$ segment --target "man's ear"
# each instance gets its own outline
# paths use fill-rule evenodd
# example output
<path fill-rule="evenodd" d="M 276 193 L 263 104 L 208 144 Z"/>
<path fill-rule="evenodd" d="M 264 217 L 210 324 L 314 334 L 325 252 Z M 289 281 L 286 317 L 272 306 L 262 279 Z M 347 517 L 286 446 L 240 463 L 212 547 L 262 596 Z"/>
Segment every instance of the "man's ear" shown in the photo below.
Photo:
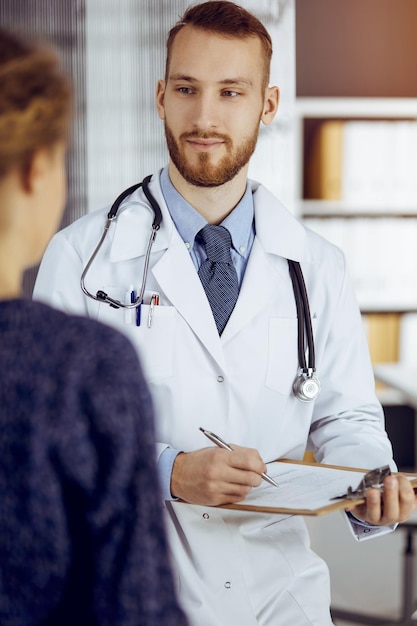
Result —
<path fill-rule="evenodd" d="M 277 112 L 279 104 L 280 92 L 278 87 L 274 86 L 275 87 L 269 87 L 265 90 L 265 94 L 263 110 L 261 120 L 265 125 L 269 125 L 273 120 Z"/>
<path fill-rule="evenodd" d="M 156 94 L 156 100 L 158 115 L 161 120 L 165 120 L 165 112 L 164 101 L 166 84 L 164 80 L 159 80 L 157 85 Z"/>

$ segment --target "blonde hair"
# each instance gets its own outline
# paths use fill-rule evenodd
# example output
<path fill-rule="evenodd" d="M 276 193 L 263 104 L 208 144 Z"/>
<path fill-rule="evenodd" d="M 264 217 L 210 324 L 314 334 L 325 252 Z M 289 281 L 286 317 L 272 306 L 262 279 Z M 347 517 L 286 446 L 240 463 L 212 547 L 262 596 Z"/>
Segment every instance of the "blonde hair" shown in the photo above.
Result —
<path fill-rule="evenodd" d="M 60 141 L 67 141 L 71 115 L 71 88 L 67 77 L 61 68 L 59 58 L 53 49 L 22 37 L 0 27 L 0 179 L 13 169 L 23 167 L 28 164 L 35 151 L 41 148 L 51 147 Z"/>

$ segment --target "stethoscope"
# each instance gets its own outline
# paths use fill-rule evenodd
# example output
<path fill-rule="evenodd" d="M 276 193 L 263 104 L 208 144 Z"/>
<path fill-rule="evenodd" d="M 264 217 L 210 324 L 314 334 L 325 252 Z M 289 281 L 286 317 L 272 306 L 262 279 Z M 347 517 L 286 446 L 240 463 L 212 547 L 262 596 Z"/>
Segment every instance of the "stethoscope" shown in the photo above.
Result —
<path fill-rule="evenodd" d="M 149 183 L 152 176 L 147 176 L 143 181 L 128 188 L 119 195 L 109 210 L 102 235 L 97 245 L 83 270 L 80 281 L 81 289 L 86 296 L 98 302 L 105 303 L 114 308 L 132 309 L 140 307 L 143 301 L 149 266 L 151 250 L 162 220 L 162 213 L 159 205 L 149 190 Z M 125 199 L 141 186 L 153 212 L 153 220 L 145 257 L 141 288 L 136 298 L 131 303 L 124 303 L 116 299 L 111 298 L 106 292 L 100 290 L 93 294 L 85 287 L 85 279 L 107 235 L 111 224 L 117 217 L 118 210 Z M 292 283 L 296 305 L 298 322 L 298 350 L 299 372 L 293 384 L 293 393 L 301 401 L 308 402 L 316 399 L 320 392 L 320 382 L 316 375 L 315 362 L 315 350 L 310 310 L 307 292 L 301 267 L 299 263 L 288 259 L 289 271 Z M 307 340 L 307 346 L 308 360 L 306 356 L 305 340 Z"/>

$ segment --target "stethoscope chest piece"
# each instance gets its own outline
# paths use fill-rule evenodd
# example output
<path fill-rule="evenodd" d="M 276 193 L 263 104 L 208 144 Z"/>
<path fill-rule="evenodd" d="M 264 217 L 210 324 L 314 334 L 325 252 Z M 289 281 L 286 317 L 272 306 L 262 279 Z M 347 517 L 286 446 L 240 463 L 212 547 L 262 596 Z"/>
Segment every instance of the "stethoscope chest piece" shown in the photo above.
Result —
<path fill-rule="evenodd" d="M 293 384 L 293 390 L 295 397 L 301 401 L 305 402 L 309 402 L 315 400 L 319 395 L 321 386 L 320 385 L 319 379 L 315 376 L 314 372 L 307 372 L 309 373 L 302 372 L 296 379 Z"/>

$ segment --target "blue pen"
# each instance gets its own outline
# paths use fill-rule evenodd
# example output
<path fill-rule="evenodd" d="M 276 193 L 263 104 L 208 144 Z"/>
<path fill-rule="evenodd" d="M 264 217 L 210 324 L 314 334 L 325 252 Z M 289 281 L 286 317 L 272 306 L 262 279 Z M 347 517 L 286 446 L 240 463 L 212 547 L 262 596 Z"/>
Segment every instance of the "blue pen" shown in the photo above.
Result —
<path fill-rule="evenodd" d="M 141 304 L 139 304 L 136 308 L 135 310 L 136 314 L 136 326 L 140 326 L 141 322 Z M 135 301 L 136 299 L 135 290 L 131 291 L 131 301 L 132 305 Z"/>

